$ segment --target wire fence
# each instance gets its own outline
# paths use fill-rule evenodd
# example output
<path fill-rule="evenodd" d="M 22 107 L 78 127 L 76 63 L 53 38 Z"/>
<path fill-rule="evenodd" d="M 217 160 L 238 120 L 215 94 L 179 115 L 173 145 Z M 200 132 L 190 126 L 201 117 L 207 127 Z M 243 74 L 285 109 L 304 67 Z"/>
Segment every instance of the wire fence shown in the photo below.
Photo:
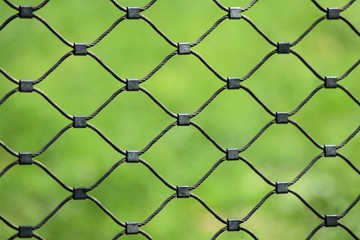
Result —
<path fill-rule="evenodd" d="M 301 55 L 292 49 L 298 44 L 323 21 L 331 20 L 330 22 L 342 21 L 360 38 L 360 31 L 343 14 L 357 0 L 351 0 L 341 8 L 324 7 L 315 0 L 312 0 L 313 6 L 324 14 L 293 42 L 273 42 L 247 15 L 247 11 L 263 2 L 255 0 L 245 7 L 226 7 L 219 0 L 208 1 L 223 11 L 223 16 L 197 40 L 193 42 L 175 42 L 146 16 L 146 11 L 151 8 L 156 8 L 156 0 L 151 1 L 143 7 L 125 7 L 114 0 L 110 0 L 122 15 L 94 41 L 89 43 L 70 42 L 66 39 L 44 19 L 37 14 L 38 9 L 45 9 L 49 0 L 45 0 L 37 6 L 17 6 L 8 0 L 4 0 L 8 7 L 14 9 L 14 14 L 0 25 L 0 31 L 6 28 L 11 28 L 11 23 L 16 19 L 28 19 L 39 22 L 70 49 L 47 71 L 37 79 L 16 79 L 0 67 L 0 73 L 16 87 L 0 99 L 0 107 L 15 94 L 35 94 L 40 96 L 65 118 L 69 122 L 55 136 L 36 152 L 16 152 L 4 142 L 0 140 L 0 146 L 10 155 L 18 158 L 0 171 L 0 181 L 7 177 L 7 173 L 20 165 L 34 165 L 48 175 L 49 179 L 55 180 L 69 195 L 64 199 L 43 219 L 37 225 L 15 224 L 0 212 L 0 220 L 13 230 L 15 234 L 8 239 L 23 238 L 44 239 L 37 231 L 46 227 L 46 223 L 57 214 L 62 214 L 58 211 L 71 201 L 91 201 L 115 223 L 119 226 L 119 232 L 112 239 L 118 239 L 125 235 L 134 235 L 139 234 L 148 239 L 153 239 L 151 232 L 147 232 L 143 229 L 153 218 L 166 209 L 168 204 L 178 198 L 191 198 L 199 203 L 224 226 L 213 235 L 212 239 L 216 239 L 225 232 L 242 231 L 254 239 L 258 239 L 257 233 L 243 226 L 274 194 L 289 194 L 295 197 L 317 218 L 322 221 L 308 235 L 306 239 L 311 239 L 320 229 L 336 227 L 344 229 L 350 238 L 359 239 L 355 232 L 342 222 L 358 203 L 360 199 L 360 194 L 339 214 L 322 214 L 302 197 L 302 195 L 292 189 L 292 186 L 302 179 L 315 163 L 327 158 L 338 157 L 359 177 L 360 171 L 350 158 L 341 153 L 341 149 L 349 143 L 358 133 L 360 129 L 360 124 L 341 144 L 320 144 L 298 123 L 293 118 L 320 90 L 339 89 L 347 95 L 349 99 L 359 107 L 360 101 L 345 87 L 341 83 L 360 63 L 360 59 L 340 76 L 323 76 Z M 87 116 L 71 116 L 41 90 L 37 85 L 43 81 L 65 61 L 72 56 L 83 56 L 94 59 L 99 65 L 113 76 L 122 86 L 109 98 L 91 114 Z M 93 185 L 85 187 L 77 186 L 69 186 L 59 178 L 43 163 L 36 159 L 45 152 L 66 132 L 73 128 L 87 128 L 93 131 L 117 152 L 124 156 L 117 162 L 100 178 Z M 125 21 L 141 21 L 145 23 L 167 42 L 173 49 L 151 72 L 141 79 L 125 79 L 120 76 L 90 50 L 116 28 Z M 173 185 L 156 171 L 142 156 L 172 129 L 177 126 L 187 128 L 191 127 L 196 129 L 223 155 L 193 186 Z M 121 149 L 100 130 L 88 121 L 93 119 L 120 95 L 129 91 L 143 93 L 174 121 L 164 129 L 142 149 L 132 150 Z M 117 168 L 121 168 L 124 164 L 140 164 L 144 166 L 167 188 L 173 193 L 152 213 L 142 222 L 126 222 L 108 209 L 97 199 L 92 195 L 92 191 L 102 184 L 105 179 L 112 175 Z M 142 85 L 167 64 L 170 59 L 178 55 L 193 55 L 222 82 L 222 86 L 193 113 L 173 113 Z M 242 84 L 247 80 L 271 58 L 278 54 L 292 54 L 303 63 L 321 83 L 293 110 L 289 112 L 274 112 L 249 88 Z M 198 45 L 225 21 L 243 21 L 256 31 L 268 44 L 273 49 L 268 53 L 245 75 L 241 77 L 223 76 L 202 56 L 192 48 Z M 272 125 L 292 125 L 320 151 L 315 158 L 308 162 L 306 167 L 291 181 L 285 182 L 281 181 L 273 182 L 241 154 L 247 151 Z M 226 91 L 243 91 L 253 98 L 263 110 L 271 119 L 245 146 L 222 146 L 200 125 L 192 119 L 199 115 L 221 94 Z M 272 188 L 260 201 L 254 204 L 252 210 L 245 215 L 227 219 L 209 206 L 207 202 L 193 192 L 226 161 L 242 161 L 261 179 Z"/>

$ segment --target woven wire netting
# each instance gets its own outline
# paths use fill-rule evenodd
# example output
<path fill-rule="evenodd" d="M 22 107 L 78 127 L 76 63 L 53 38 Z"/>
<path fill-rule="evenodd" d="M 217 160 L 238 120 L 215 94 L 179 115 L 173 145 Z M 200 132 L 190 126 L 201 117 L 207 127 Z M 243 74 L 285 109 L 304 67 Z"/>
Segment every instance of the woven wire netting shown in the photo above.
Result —
<path fill-rule="evenodd" d="M 0 6 L 1 87 L 0 106 L 0 239 L 32 238 L 39 239 L 120 239 L 130 237 L 142 239 L 315 239 L 360 239 L 359 200 L 359 131 L 360 127 L 359 94 L 359 17 L 360 4 L 352 0 L 336 8 L 315 0 L 305 2 L 273 1 L 274 6 L 263 0 L 228 7 L 225 1 L 178 1 L 154 0 L 141 6 L 113 0 L 101 4 L 81 1 L 69 2 L 46 0 L 37 5 L 17 4 L 9 0 L 3 0 Z M 274 25 L 299 16 L 299 24 L 288 30 Z M 78 33 L 96 37 L 91 41 L 85 37 L 69 40 Z M 86 19 L 69 20 L 71 13 Z M 87 11 L 93 5 L 104 8 Z M 282 30 L 282 34 L 275 36 L 267 32 L 276 33 Z M 334 36 L 341 40 L 340 45 L 334 40 Z"/>

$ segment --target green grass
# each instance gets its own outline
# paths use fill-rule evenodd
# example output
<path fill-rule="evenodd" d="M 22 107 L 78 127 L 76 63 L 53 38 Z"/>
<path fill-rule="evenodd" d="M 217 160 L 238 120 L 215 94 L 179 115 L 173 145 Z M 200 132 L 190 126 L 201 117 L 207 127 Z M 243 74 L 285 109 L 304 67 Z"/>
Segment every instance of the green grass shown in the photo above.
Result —
<path fill-rule="evenodd" d="M 124 86 L 89 56 L 83 57 L 70 56 L 53 72 L 36 86 L 69 115 L 91 115 L 116 91 Z M 70 187 L 91 186 L 124 156 L 116 151 L 91 129 L 70 129 L 36 159 Z M 172 185 L 193 185 L 201 179 L 224 154 L 220 151 L 195 128 L 174 126 L 141 157 Z M 94 118 L 89 121 L 122 150 L 142 150 L 163 130 L 176 120 L 167 114 L 143 92 L 123 92 Z M 0 67 L 14 78 L 35 80 L 40 77 L 64 55 L 73 49 L 65 45 L 37 20 L 17 19 L 0 31 Z M 125 20 L 96 45 L 89 49 L 122 78 L 143 78 L 176 48 L 170 45 L 144 21 Z M 123 222 L 143 221 L 161 205 L 174 191 L 169 189 L 143 165 L 125 163 L 116 169 L 112 174 L 90 193 Z M 0 215 L 16 225 L 37 225 L 69 194 L 37 166 L 16 166 L 0 178 Z M 65 126 L 71 123 L 39 95 L 16 93 L 0 105 L 0 140 L 16 152 L 37 152 Z M 176 55 L 148 80 L 141 84 L 174 114 L 195 112 L 225 83 L 221 81 L 193 55 L 183 56 Z M 242 148 L 273 118 L 244 90 L 235 91 L 223 90 L 193 121 L 199 125 L 223 148 Z M 244 20 L 225 20 L 215 30 L 193 49 L 224 77 L 243 77 L 271 51 L 275 49 Z M 321 151 L 294 126 L 288 125 L 271 125 L 241 156 L 245 158 L 271 181 L 292 181 Z M 295 55 L 274 55 L 242 85 L 248 88 L 273 112 L 292 112 L 317 87 L 323 84 Z M 193 193 L 199 196 L 222 218 L 244 218 L 273 187 L 267 184 L 243 161 L 222 163 Z M 360 177 L 340 157 L 320 159 L 291 189 L 297 192 L 321 214 L 341 214 L 359 195 Z M 340 89 L 321 89 L 300 111 L 290 118 L 298 123 L 319 145 L 332 144 L 340 145 L 359 125 L 360 113 L 358 105 Z M 341 76 L 359 59 L 360 39 L 344 22 L 324 20 L 297 45 L 293 47 L 321 76 Z M 93 42 L 124 13 L 114 7 L 110 1 L 68 1 L 51 1 L 36 13 L 43 18 L 69 42 Z M 321 221 L 295 195 L 272 195 L 253 216 L 242 225 L 254 233 L 260 239 L 304 239 Z M 200 0 L 158 1 L 142 14 L 147 17 L 174 42 L 194 42 L 208 30 L 217 20 L 226 14 L 211 1 Z M 174 199 L 142 229 L 156 239 L 210 239 L 223 225 L 195 199 Z M 70 201 L 43 226 L 35 232 L 47 239 L 111 239 L 124 228 L 118 226 L 91 201 Z M 260 2 L 243 14 L 250 19 L 274 42 L 294 42 L 315 20 L 324 15 L 312 2 L 273 0 Z M 340 150 L 359 169 L 359 150 L 360 138 L 358 134 Z M 360 205 L 358 203 L 347 216 L 339 221 L 359 236 Z M 353 239 L 341 228 L 323 228 L 312 239 Z M 359 99 L 359 84 L 360 68 L 356 69 L 340 83 Z M 360 30 L 360 2 L 355 2 L 343 15 Z M 17 86 L 0 74 L 0 99 Z M 217 239 L 253 239 L 244 232 L 226 232 Z M 0 6 L 0 24 L 16 12 L 1 1 Z M 17 160 L 0 147 L 0 169 Z M 7 239 L 16 232 L 0 221 L 0 239 Z M 124 0 L 118 2 L 124 6 L 145 6 L 146 0 Z M 224 6 L 245 6 L 250 2 L 243 0 L 222 0 Z M 324 7 L 342 7 L 347 1 L 318 1 Z M 38 5 L 41 1 L 12 0 L 15 5 Z M 146 238 L 135 235 L 120 238 L 133 240 Z"/>

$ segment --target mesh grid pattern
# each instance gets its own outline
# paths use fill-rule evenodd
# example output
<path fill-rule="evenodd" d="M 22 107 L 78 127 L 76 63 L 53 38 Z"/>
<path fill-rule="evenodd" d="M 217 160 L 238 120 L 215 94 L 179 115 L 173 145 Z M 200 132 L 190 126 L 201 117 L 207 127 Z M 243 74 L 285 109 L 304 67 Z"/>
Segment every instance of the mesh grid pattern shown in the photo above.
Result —
<path fill-rule="evenodd" d="M 94 41 L 90 43 L 73 43 L 68 41 L 44 19 L 36 13 L 41 9 L 46 10 L 47 0 L 36 6 L 17 6 L 7 0 L 3 0 L 8 6 L 17 12 L 0 25 L 0 30 L 9 27 L 11 22 L 18 18 L 27 18 L 33 21 L 38 21 L 64 44 L 70 49 L 49 69 L 39 79 L 27 80 L 15 79 L 0 67 L 0 73 L 14 84 L 15 88 L 0 99 L 0 106 L 15 94 L 23 94 L 27 93 L 39 95 L 64 117 L 69 122 L 58 133 L 37 152 L 17 152 L 1 140 L 0 145 L 9 154 L 18 159 L 0 171 L 0 181 L 6 177 L 9 171 L 22 165 L 35 165 L 70 194 L 38 224 L 31 226 L 14 224 L 0 213 L 0 220 L 16 232 L 10 239 L 33 237 L 37 239 L 43 239 L 36 231 L 41 228 L 46 228 L 46 224 L 54 215 L 59 214 L 60 209 L 71 201 L 91 201 L 113 221 L 119 228 L 119 233 L 112 239 L 118 239 L 125 235 L 141 234 L 148 239 L 152 239 L 152 232 L 147 232 L 141 228 L 146 225 L 158 214 L 165 209 L 170 202 L 178 198 L 191 198 L 199 203 L 224 226 L 218 230 L 211 239 L 216 239 L 226 231 L 242 231 L 257 240 L 257 233 L 243 226 L 264 203 L 274 195 L 279 194 L 292 194 L 316 217 L 323 221 L 309 233 L 307 239 L 311 239 L 322 227 L 338 227 L 343 229 L 354 239 L 360 238 L 341 221 L 358 203 L 360 199 L 360 194 L 352 202 L 341 214 L 322 214 L 304 199 L 301 195 L 292 189 L 292 185 L 296 184 L 313 167 L 316 162 L 328 157 L 338 157 L 358 175 L 360 171 L 347 156 L 341 153 L 341 149 L 351 141 L 359 132 L 360 125 L 340 144 L 320 144 L 298 123 L 292 119 L 320 90 L 339 89 L 345 93 L 358 108 L 360 101 L 347 89 L 341 83 L 360 63 L 360 59 L 340 76 L 323 76 L 297 52 L 292 48 L 298 44 L 323 21 L 329 20 L 342 21 L 360 38 L 360 32 L 348 19 L 342 16 L 342 12 L 347 10 L 356 0 L 352 0 L 342 8 L 325 8 L 316 1 L 312 0 L 314 7 L 324 14 L 293 42 L 273 42 L 247 15 L 247 11 L 263 2 L 255 0 L 245 7 L 225 7 L 220 1 L 214 0 L 208 2 L 215 5 L 225 13 L 220 19 L 215 19 L 214 25 L 209 29 L 195 42 L 175 42 L 171 39 L 146 16 L 146 11 L 151 8 L 155 8 L 157 0 L 153 0 L 143 7 L 125 7 L 114 0 L 110 1 L 123 15 L 118 19 Z M 94 184 L 88 187 L 68 186 L 36 158 L 42 154 L 66 132 L 73 128 L 87 128 L 93 131 L 116 151 L 124 157 L 116 163 Z M 71 116 L 60 107 L 37 86 L 41 81 L 46 81 L 47 77 L 69 58 L 75 56 L 82 56 L 93 59 L 123 86 L 118 90 L 91 114 L 87 116 Z M 98 44 L 111 32 L 125 21 L 143 21 L 170 45 L 173 49 L 154 69 L 141 79 L 124 79 L 103 62 L 101 58 L 92 52 L 91 48 Z M 194 128 L 223 155 L 193 186 L 173 185 L 158 173 L 142 156 L 175 126 Z M 148 99 L 160 107 L 165 114 L 172 118 L 173 122 L 164 129 L 142 149 L 134 150 L 130 149 L 126 150 L 118 146 L 94 125 L 88 122 L 93 119 L 121 94 L 128 91 L 136 92 L 147 95 Z M 127 222 L 114 214 L 92 195 L 92 191 L 124 164 L 143 164 L 164 186 L 173 192 L 160 206 L 142 222 Z M 177 55 L 194 55 L 206 68 L 210 70 L 223 85 L 217 90 L 194 113 L 175 113 L 171 111 L 143 86 L 144 82 L 151 81 L 151 77 Z M 309 161 L 307 165 L 291 182 L 273 182 L 256 168 L 250 161 L 243 157 L 242 153 L 246 151 L 272 126 L 277 124 L 291 124 L 319 150 L 319 154 L 313 159 Z M 297 57 L 312 73 L 321 82 L 292 112 L 274 112 L 249 88 L 242 83 L 247 80 L 273 56 L 279 54 L 291 54 Z M 250 26 L 274 49 L 268 53 L 243 77 L 222 76 L 215 67 L 211 66 L 206 59 L 193 49 L 215 30 L 224 21 L 243 21 Z M 196 123 L 193 119 L 204 111 L 211 103 L 216 98 L 225 91 L 243 91 L 253 98 L 256 102 L 271 119 L 245 146 L 221 146 L 201 125 Z M 213 209 L 201 198 L 193 192 L 226 161 L 242 161 L 260 178 L 272 188 L 260 201 L 254 204 L 253 209 L 244 216 L 236 216 L 230 219 L 225 219 Z"/>

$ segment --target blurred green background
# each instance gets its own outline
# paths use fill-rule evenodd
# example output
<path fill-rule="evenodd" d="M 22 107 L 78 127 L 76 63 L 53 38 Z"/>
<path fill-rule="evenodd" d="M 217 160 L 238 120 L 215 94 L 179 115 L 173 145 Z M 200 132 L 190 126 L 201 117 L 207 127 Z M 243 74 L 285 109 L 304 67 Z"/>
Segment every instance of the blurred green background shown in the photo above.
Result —
<path fill-rule="evenodd" d="M 124 86 L 90 57 L 71 56 L 36 87 L 45 93 L 69 115 L 90 115 L 116 91 Z M 69 130 L 41 155 L 35 158 L 47 167 L 69 187 L 91 186 L 124 156 L 115 151 L 93 131 L 87 128 Z M 16 79 L 37 79 L 72 49 L 61 43 L 39 20 L 17 19 L 0 31 L 0 67 Z M 142 78 L 155 68 L 174 49 L 143 20 L 125 20 L 98 44 L 89 49 L 122 78 Z M 193 185 L 224 155 L 194 127 L 174 127 L 142 156 L 157 172 L 173 185 Z M 170 117 L 142 92 L 123 92 L 90 122 L 122 150 L 141 150 L 175 119 Z M 36 225 L 50 213 L 70 193 L 64 190 L 42 170 L 35 166 L 16 166 L 0 178 L 0 214 L 15 225 Z M 89 194 L 97 199 L 119 219 L 124 222 L 145 220 L 172 192 L 142 164 L 123 164 Z M 16 93 L 0 106 L 0 140 L 16 152 L 37 152 L 65 126 L 71 123 L 37 94 L 24 94 Z M 152 77 L 142 85 L 173 113 L 193 113 L 224 84 L 193 55 L 174 56 Z M 272 118 L 247 92 L 225 90 L 200 114 L 192 119 L 224 148 L 243 148 Z M 226 20 L 203 41 L 192 49 L 199 54 L 224 77 L 243 77 L 268 53 L 274 49 L 245 20 Z M 320 152 L 293 124 L 271 126 L 250 148 L 241 154 L 272 182 L 293 180 Z M 242 84 L 247 87 L 274 112 L 291 112 L 321 83 L 295 55 L 273 55 L 254 75 Z M 272 188 L 242 161 L 224 163 L 202 184 L 192 192 L 200 197 L 223 218 L 243 218 Z M 360 176 L 339 157 L 320 159 L 291 189 L 297 192 L 321 214 L 340 214 L 359 196 Z M 296 114 L 290 118 L 304 128 L 320 145 L 331 144 L 340 145 L 360 124 L 360 107 L 340 89 L 322 89 Z M 341 76 L 360 58 L 360 38 L 342 21 L 324 20 L 293 49 L 302 56 L 323 76 Z M 103 33 L 112 23 L 124 14 L 109 1 L 51 0 L 45 7 L 35 13 L 43 18 L 68 41 L 90 43 Z M 211 0 L 158 0 L 152 7 L 141 13 L 147 17 L 174 42 L 194 42 L 226 13 Z M 261 239 L 304 239 L 321 222 L 295 195 L 274 195 L 243 225 Z M 155 239 L 210 239 L 223 225 L 194 199 L 174 199 L 149 223 L 141 227 Z M 252 8 L 244 13 L 273 41 L 294 42 L 315 20 L 324 15 L 311 1 L 295 0 L 260 1 Z M 47 239 L 111 239 L 122 230 L 91 201 L 70 201 L 36 233 Z M 359 150 L 360 138 L 358 133 L 340 152 L 349 158 L 356 167 L 360 168 Z M 357 204 L 347 216 L 339 221 L 360 237 L 360 204 Z M 358 99 L 360 95 L 359 67 L 340 83 Z M 341 228 L 323 228 L 312 239 L 353 239 Z M 360 2 L 356 2 L 342 14 L 360 30 Z M 0 74 L 0 99 L 17 86 Z M 0 5 L 0 24 L 16 12 L 1 0 Z M 16 159 L 0 147 L 0 170 Z M 218 239 L 223 240 L 252 238 L 243 232 L 222 234 Z M 341 7 L 348 2 L 344 0 L 318 0 L 323 7 Z M 7 239 L 16 232 L 0 221 L 0 239 Z M 247 6 L 251 0 L 220 0 L 224 6 Z M 143 0 L 117 0 L 123 6 L 145 6 L 148 2 Z M 11 0 L 16 5 L 38 5 L 40 0 Z M 146 239 L 141 236 L 123 236 L 121 239 Z"/>

